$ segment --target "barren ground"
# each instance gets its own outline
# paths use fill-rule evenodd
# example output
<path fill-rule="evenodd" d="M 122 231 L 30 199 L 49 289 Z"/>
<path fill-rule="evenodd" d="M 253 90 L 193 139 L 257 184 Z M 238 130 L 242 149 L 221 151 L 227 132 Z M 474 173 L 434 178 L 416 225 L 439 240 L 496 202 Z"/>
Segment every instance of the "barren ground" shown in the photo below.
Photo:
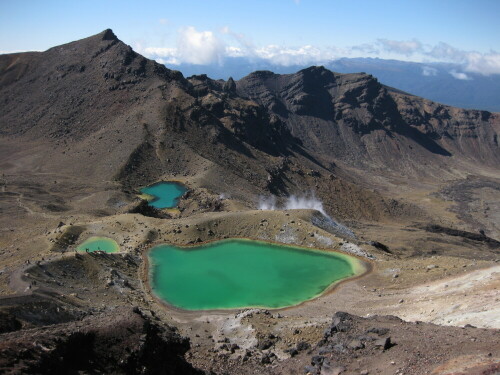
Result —
<path fill-rule="evenodd" d="M 388 315 L 397 316 L 408 323 L 378 317 L 357 323 L 351 342 L 372 326 L 390 327 L 392 340 L 398 344 L 376 356 L 364 340 L 363 349 L 352 349 L 348 343 L 337 364 L 312 367 L 310 371 L 322 370 L 321 374 L 349 373 L 426 373 L 447 374 L 453 368 L 475 363 L 488 369 L 500 362 L 499 343 L 490 337 L 496 330 L 483 332 L 480 328 L 500 329 L 500 273 L 498 250 L 478 241 L 424 231 L 418 222 L 352 223 L 357 239 L 349 239 L 315 226 L 312 218 L 319 214 L 312 210 L 260 211 L 247 202 L 223 198 L 221 212 L 171 211 L 172 219 L 157 219 L 127 212 L 135 197 L 121 193 L 110 181 L 97 186 L 62 175 L 27 172 L 10 163 L 2 177 L 2 225 L 0 269 L 0 291 L 3 296 L 44 295 L 53 291 L 52 300 L 65 306 L 69 314 L 81 307 L 102 313 L 121 305 L 136 305 L 151 311 L 163 321 L 178 328 L 192 343 L 186 358 L 196 367 L 234 373 L 279 373 L 301 373 L 313 354 L 322 349 L 318 345 L 335 312 L 341 311 L 367 318 Z M 229 237 L 244 237 L 352 253 L 371 265 L 371 272 L 363 277 L 343 283 L 318 298 L 295 307 L 268 312 L 253 309 L 236 311 L 186 312 L 164 305 L 149 293 L 146 260 L 147 249 L 159 243 L 185 244 L 215 240 Z M 439 216 L 443 224 L 457 222 L 457 206 L 475 204 L 472 217 L 478 217 L 477 203 L 444 200 L 435 187 L 423 186 L 413 189 L 397 190 L 395 184 L 390 187 L 399 192 L 398 197 Z M 93 234 L 115 238 L 122 248 L 122 255 L 74 255 L 75 245 Z M 207 178 L 204 170 L 198 175 L 183 177 L 182 181 L 195 192 L 194 197 L 184 199 L 180 206 L 192 207 L 195 200 L 213 193 L 197 188 L 199 179 Z M 497 189 L 475 188 L 470 194 L 481 194 L 490 216 L 496 215 Z M 301 342 L 309 344 L 311 348 L 290 359 L 289 350 Z M 388 245 L 388 253 L 368 243 L 374 240 Z M 267 337 L 272 337 L 270 348 L 257 346 Z M 420 352 L 426 363 L 415 364 L 415 352 Z M 120 281 L 109 282 L 113 277 L 109 269 L 115 269 Z M 3 309 L 12 309 L 14 305 L 4 298 Z M 420 340 L 432 340 L 432 351 Z M 494 219 L 488 234 L 497 233 Z M 445 326 L 462 327 L 466 325 L 477 327 L 464 330 Z M 441 326 L 423 326 L 419 322 L 433 323 Z M 110 216 L 103 213 L 113 209 L 118 212 Z M 335 352 L 324 350 L 322 355 Z M 227 343 L 236 345 L 232 350 Z"/>

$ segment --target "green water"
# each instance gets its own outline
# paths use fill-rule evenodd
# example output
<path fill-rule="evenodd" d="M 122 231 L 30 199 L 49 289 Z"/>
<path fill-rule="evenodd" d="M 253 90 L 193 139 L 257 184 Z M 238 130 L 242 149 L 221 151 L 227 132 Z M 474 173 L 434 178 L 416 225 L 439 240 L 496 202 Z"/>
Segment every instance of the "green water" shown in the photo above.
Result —
<path fill-rule="evenodd" d="M 172 305 L 187 310 L 202 310 L 253 307 L 278 308 L 295 305 L 319 295 L 334 282 L 352 276 L 359 271 L 359 260 L 344 254 L 305 249 L 288 246 L 283 246 L 257 241 L 230 239 L 190 248 L 180 248 L 168 245 L 161 245 L 154 248 L 149 252 L 150 270 L 150 281 L 153 292 L 160 298 Z"/>
<path fill-rule="evenodd" d="M 107 253 L 112 253 L 117 252 L 120 250 L 119 246 L 115 240 L 109 238 L 103 237 L 90 237 L 82 243 L 77 247 L 77 251 L 85 252 L 87 248 L 89 252 L 99 251 L 97 250 L 103 251 Z"/>
<path fill-rule="evenodd" d="M 150 202 L 149 200 L 149 205 L 159 209 L 168 208 L 172 208 L 177 206 L 179 198 L 187 191 L 187 188 L 182 185 L 178 183 L 172 182 L 160 182 L 144 188 L 140 190 L 143 193 L 155 197 Z"/>

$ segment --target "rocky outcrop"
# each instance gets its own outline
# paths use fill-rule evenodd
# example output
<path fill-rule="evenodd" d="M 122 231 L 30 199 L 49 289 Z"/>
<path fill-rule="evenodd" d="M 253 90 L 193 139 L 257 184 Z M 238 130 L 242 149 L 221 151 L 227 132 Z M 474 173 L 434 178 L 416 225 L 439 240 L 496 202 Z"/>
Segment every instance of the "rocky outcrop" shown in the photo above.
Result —
<path fill-rule="evenodd" d="M 326 159 L 341 160 L 357 167 L 389 167 L 404 171 L 408 166 L 415 170 L 431 160 L 446 161 L 450 156 L 471 158 L 492 164 L 498 162 L 498 143 L 499 121 L 496 115 L 483 111 L 466 110 L 445 106 L 412 96 L 382 85 L 372 76 L 365 74 L 336 74 L 322 67 L 311 67 L 292 74 L 280 75 L 263 71 L 253 73 L 237 82 L 238 93 L 265 106 L 269 112 L 277 115 L 291 130 L 292 134 L 299 138 L 309 151 Z"/>
<path fill-rule="evenodd" d="M 42 53 L 20 53 L 0 56 L 0 89 L 3 98 L 0 131 L 4 134 L 25 134 L 33 138 L 40 137 L 60 138 L 83 137 L 91 131 L 99 129 L 100 125 L 133 103 L 137 103 L 153 82 L 176 82 L 181 86 L 185 83 L 181 75 L 134 52 L 131 47 L 118 40 L 110 29 L 94 36 L 52 48 Z"/>
<path fill-rule="evenodd" d="M 461 237 L 465 239 L 474 241 L 478 242 L 482 242 L 486 244 L 493 249 L 500 249 L 500 241 L 498 241 L 485 235 L 485 234 L 482 230 L 480 233 L 476 233 L 445 227 L 435 224 L 430 224 L 423 227 L 427 232 L 436 233 L 440 233 L 445 234 L 450 236 Z"/>
<path fill-rule="evenodd" d="M 79 321 L 0 335 L 0 373 L 25 373 L 48 374 L 89 373 L 140 374 L 203 374 L 195 369 L 184 360 L 183 356 L 189 348 L 189 340 L 180 337 L 173 328 L 161 326 L 142 313 L 139 309 L 119 308 L 104 314 L 89 317 Z"/>
<path fill-rule="evenodd" d="M 308 363 L 304 367 L 304 372 L 312 374 L 351 374 L 392 373 L 395 367 L 400 373 L 419 374 L 429 372 L 440 374 L 446 373 L 437 371 L 443 362 L 454 363 L 457 367 L 465 365 L 466 370 L 460 373 L 468 375 L 498 371 L 498 359 L 490 359 L 492 354 L 488 354 L 488 336 L 470 340 L 470 335 L 477 337 L 483 334 L 495 336 L 495 332 L 484 330 L 474 332 L 474 328 L 444 327 L 420 322 L 410 323 L 393 316 L 376 316 L 366 319 L 343 312 L 336 312 L 324 333 L 323 338 L 316 346 L 312 352 L 307 353 Z M 470 345 L 474 345 L 477 351 L 483 353 L 477 363 L 471 364 L 472 357 L 463 356 L 463 352 L 470 350 Z"/>

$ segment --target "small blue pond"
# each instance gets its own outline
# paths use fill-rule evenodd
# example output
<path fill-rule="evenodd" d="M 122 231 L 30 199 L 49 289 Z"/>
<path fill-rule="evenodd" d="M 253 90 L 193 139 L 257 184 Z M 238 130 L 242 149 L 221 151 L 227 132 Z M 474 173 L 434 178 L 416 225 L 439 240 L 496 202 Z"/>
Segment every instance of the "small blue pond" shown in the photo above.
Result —
<path fill-rule="evenodd" d="M 158 209 L 173 208 L 177 206 L 179 199 L 188 189 L 181 184 L 174 182 L 161 182 L 151 185 L 140 190 L 140 191 L 148 197 L 149 205 Z"/>

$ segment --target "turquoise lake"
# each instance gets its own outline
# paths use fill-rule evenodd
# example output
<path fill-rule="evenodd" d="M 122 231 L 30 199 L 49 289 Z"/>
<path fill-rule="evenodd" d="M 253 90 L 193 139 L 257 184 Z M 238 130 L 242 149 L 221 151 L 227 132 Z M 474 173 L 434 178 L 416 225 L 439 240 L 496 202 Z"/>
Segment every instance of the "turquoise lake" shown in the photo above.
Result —
<path fill-rule="evenodd" d="M 174 182 L 160 182 L 141 189 L 141 193 L 148 195 L 152 197 L 148 202 L 150 206 L 160 209 L 169 208 L 173 208 L 177 206 L 179 199 L 188 189 L 181 184 Z"/>
<path fill-rule="evenodd" d="M 77 251 L 84 252 L 88 250 L 90 252 L 99 251 L 103 251 L 107 253 L 111 253 L 118 252 L 120 249 L 118 243 L 114 240 L 110 238 L 104 237 L 90 237 L 82 243 L 77 247 Z"/>
<path fill-rule="evenodd" d="M 156 246 L 149 252 L 150 272 L 150 284 L 154 294 L 169 304 L 185 310 L 233 309 L 250 307 L 279 308 L 296 305 L 320 295 L 335 282 L 360 274 L 363 267 L 358 259 L 344 254 L 274 244 L 265 242 L 237 239 L 230 239 L 210 243 L 195 247 L 183 248 L 167 245 Z"/>

